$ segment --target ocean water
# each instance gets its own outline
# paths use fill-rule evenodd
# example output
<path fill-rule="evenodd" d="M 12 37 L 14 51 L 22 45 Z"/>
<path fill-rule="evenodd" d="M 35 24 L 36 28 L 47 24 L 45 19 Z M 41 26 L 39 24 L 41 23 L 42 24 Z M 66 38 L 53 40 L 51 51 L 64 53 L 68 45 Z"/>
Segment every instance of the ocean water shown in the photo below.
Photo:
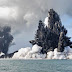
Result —
<path fill-rule="evenodd" d="M 1 59 L 0 62 L 0 72 L 72 72 L 72 60 L 17 60 L 5 59 Z"/>

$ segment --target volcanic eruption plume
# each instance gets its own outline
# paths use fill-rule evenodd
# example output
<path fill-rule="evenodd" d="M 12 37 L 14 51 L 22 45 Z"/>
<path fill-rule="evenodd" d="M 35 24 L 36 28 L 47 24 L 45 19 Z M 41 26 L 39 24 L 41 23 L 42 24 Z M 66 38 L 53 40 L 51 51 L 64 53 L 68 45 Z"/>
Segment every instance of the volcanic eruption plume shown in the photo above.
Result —
<path fill-rule="evenodd" d="M 9 33 L 11 32 L 11 28 L 8 26 L 3 26 L 5 27 L 0 27 L 0 52 L 4 52 L 2 53 L 7 54 L 8 50 L 9 47 L 13 39 L 13 36 Z"/>
<path fill-rule="evenodd" d="M 70 41 L 70 37 L 68 37 L 66 36 L 67 32 L 66 28 L 62 25 L 61 21 L 58 14 L 52 9 L 50 9 L 50 11 L 48 13 L 48 17 L 45 18 L 45 22 L 43 23 L 40 19 L 39 24 L 37 31 L 35 35 L 35 40 L 28 41 L 33 45 L 32 49 L 31 47 L 22 48 L 15 52 L 4 56 L 4 55 L 0 57 L 0 58 L 4 58 L 5 56 L 5 58 L 9 57 L 9 58 L 11 57 L 15 59 L 46 59 L 44 58 L 51 59 L 72 59 L 72 49 L 69 47 L 72 47 L 72 42 Z"/>
<path fill-rule="evenodd" d="M 65 47 L 70 46 L 71 46 L 72 42 L 70 41 L 70 37 L 68 37 L 66 36 L 67 32 L 66 28 L 63 26 L 62 25 L 61 21 L 58 14 L 52 9 L 50 9 L 50 11 L 48 13 L 48 18 L 47 16 L 48 23 L 47 21 L 45 25 L 40 19 L 38 29 L 35 36 L 35 40 L 30 41 L 30 42 L 32 45 L 37 44 L 37 45 L 42 47 L 41 53 L 44 53 L 42 54 L 49 52 L 50 51 L 54 51 L 54 50 L 56 47 L 58 52 L 63 52 Z"/>

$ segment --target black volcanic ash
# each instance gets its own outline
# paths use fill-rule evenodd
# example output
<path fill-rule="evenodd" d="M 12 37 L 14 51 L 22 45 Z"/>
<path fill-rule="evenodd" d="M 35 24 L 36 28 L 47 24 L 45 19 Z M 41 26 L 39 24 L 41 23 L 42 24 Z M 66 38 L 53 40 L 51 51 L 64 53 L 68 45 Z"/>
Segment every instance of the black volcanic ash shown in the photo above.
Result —
<path fill-rule="evenodd" d="M 2 53 L 7 54 L 8 50 L 9 47 L 13 39 L 13 37 L 10 32 L 11 32 L 11 28 L 8 26 L 3 26 L 5 27 L 0 27 L 0 52 L 4 52 Z"/>
<path fill-rule="evenodd" d="M 64 47 L 69 46 L 71 46 L 72 42 L 70 41 L 70 37 L 68 37 L 66 36 L 67 32 L 66 28 L 63 26 L 62 25 L 61 21 L 58 14 L 52 9 L 50 9 L 50 11 L 48 13 L 48 24 L 45 28 L 45 25 L 40 19 L 39 24 L 35 37 L 35 40 L 30 41 L 30 42 L 32 45 L 37 44 L 37 45 L 42 47 L 41 53 L 43 53 L 43 54 L 48 52 L 49 51 L 54 51 L 54 50 L 56 47 L 58 52 L 63 52 L 64 51 Z"/>

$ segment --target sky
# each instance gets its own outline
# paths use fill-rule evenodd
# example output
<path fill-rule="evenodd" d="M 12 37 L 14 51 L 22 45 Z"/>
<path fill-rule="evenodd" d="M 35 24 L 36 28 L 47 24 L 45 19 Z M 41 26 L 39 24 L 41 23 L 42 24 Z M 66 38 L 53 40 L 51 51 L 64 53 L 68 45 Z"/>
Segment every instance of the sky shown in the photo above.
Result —
<path fill-rule="evenodd" d="M 14 38 L 13 42 L 15 42 L 15 45 L 11 46 L 9 49 L 9 53 L 17 50 L 21 48 L 28 47 L 32 45 L 29 43 L 29 41 L 34 39 L 35 35 L 38 25 L 39 20 L 45 21 L 44 20 L 46 16 L 47 18 L 48 10 L 52 8 L 59 14 L 63 25 L 67 28 L 68 32 L 68 34 L 67 35 L 71 37 L 72 37 L 71 33 L 72 35 L 71 29 L 72 31 L 71 27 L 72 29 L 72 8 L 71 3 L 72 5 L 72 0 L 0 0 L 0 26 L 11 26 L 12 30 L 11 34 L 15 37 Z"/>

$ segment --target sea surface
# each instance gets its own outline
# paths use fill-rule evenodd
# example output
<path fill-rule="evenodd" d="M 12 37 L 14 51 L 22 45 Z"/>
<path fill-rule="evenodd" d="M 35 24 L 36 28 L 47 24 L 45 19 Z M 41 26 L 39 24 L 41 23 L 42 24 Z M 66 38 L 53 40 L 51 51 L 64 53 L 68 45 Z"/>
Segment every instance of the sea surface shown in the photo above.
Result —
<path fill-rule="evenodd" d="M 0 62 L 0 72 L 72 72 L 72 60 L 19 60 L 5 59 L 1 59 Z"/>

